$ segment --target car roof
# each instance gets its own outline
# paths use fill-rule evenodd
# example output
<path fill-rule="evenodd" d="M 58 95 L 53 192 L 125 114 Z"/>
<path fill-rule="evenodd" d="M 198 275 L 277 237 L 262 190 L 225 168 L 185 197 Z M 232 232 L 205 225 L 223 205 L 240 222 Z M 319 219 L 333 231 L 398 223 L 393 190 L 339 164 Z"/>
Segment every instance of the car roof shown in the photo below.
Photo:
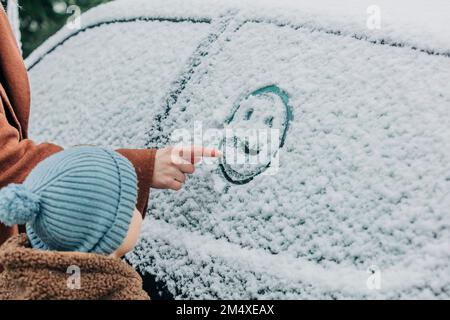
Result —
<path fill-rule="evenodd" d="M 348 36 L 377 43 L 405 47 L 432 54 L 450 56 L 450 24 L 447 19 L 450 14 L 450 2 L 443 0 L 425 1 L 421 0 L 415 1 L 399 0 L 395 1 L 383 0 L 377 1 L 380 17 L 380 29 L 370 30 L 367 26 L 367 21 L 372 13 L 369 8 L 373 3 L 368 0 L 345 0 L 337 2 L 332 0 L 279 0 L 275 1 L 265 0 L 248 0 L 244 2 L 235 0 L 211 0 L 207 1 L 199 0 L 156 0 L 152 1 L 140 0 L 118 0 L 97 7 L 89 11 L 82 16 L 82 30 L 73 30 L 63 28 L 30 55 L 26 62 L 28 67 L 32 66 L 46 54 L 66 38 L 99 24 L 136 19 L 162 18 L 167 19 L 191 19 L 197 21 L 211 22 L 227 15 L 234 15 L 236 20 L 243 21 L 253 20 L 262 21 L 268 21 L 278 24 L 283 24 L 323 31 L 343 36 Z"/>

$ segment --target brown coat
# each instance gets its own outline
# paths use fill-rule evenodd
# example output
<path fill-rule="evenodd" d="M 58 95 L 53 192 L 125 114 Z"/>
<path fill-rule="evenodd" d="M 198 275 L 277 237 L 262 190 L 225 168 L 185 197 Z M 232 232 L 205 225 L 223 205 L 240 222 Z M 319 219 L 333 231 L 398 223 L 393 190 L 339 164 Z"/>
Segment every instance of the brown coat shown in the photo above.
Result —
<path fill-rule="evenodd" d="M 53 154 L 62 151 L 61 147 L 48 143 L 36 144 L 28 138 L 28 124 L 30 108 L 30 91 L 27 73 L 4 10 L 0 3 L 0 189 L 10 183 L 22 183 L 30 172 L 39 162 Z M 132 162 L 135 167 L 138 178 L 139 191 L 137 205 L 138 210 L 145 215 L 154 166 L 154 161 L 156 150 L 137 150 L 123 149 L 118 151 Z M 0 223 L 0 245 L 13 234 L 17 234 L 18 227 L 8 228 Z"/>
<path fill-rule="evenodd" d="M 28 240 L 24 234 L 12 237 L 0 248 L 0 265 L 4 267 L 4 272 L 0 273 L 0 300 L 104 300 L 149 300 L 148 296 L 142 288 L 142 280 L 135 270 L 120 259 L 89 253 L 67 252 L 43 251 L 30 248 Z M 80 272 L 79 283 L 73 281 L 73 271 L 67 269 L 71 266 L 77 266 Z"/>

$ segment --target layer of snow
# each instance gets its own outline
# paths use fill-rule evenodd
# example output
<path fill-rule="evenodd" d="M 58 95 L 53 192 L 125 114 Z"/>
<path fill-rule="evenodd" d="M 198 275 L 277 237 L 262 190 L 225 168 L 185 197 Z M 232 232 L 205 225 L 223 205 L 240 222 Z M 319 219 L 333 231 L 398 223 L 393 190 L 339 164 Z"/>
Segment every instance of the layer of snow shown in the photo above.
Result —
<path fill-rule="evenodd" d="M 134 252 L 130 259 L 138 262 L 139 266 L 165 280 L 169 289 L 181 298 L 190 298 L 213 299 L 217 298 L 238 299 L 242 298 L 244 292 L 247 299 L 311 299 L 315 298 L 344 299 L 357 297 L 364 298 L 397 298 L 405 294 L 419 298 L 432 298 L 434 294 L 430 293 L 429 290 L 405 291 L 405 287 L 412 288 L 423 288 L 428 280 L 422 272 L 401 265 L 382 270 L 382 283 L 384 295 L 368 289 L 366 284 L 370 271 L 352 266 L 337 266 L 331 267 L 319 265 L 301 257 L 297 258 L 283 253 L 273 255 L 262 249 L 249 249 L 209 235 L 202 235 L 197 232 L 188 232 L 161 221 L 153 220 L 147 224 L 142 236 L 141 249 Z M 149 256 L 160 261 L 156 266 Z"/>
<path fill-rule="evenodd" d="M 30 135 L 38 140 L 50 139 L 65 147 L 83 144 L 93 144 L 117 147 L 144 147 L 146 140 L 146 132 L 149 128 L 146 119 L 152 118 L 155 109 L 159 109 L 166 93 L 200 40 L 207 35 L 209 24 L 183 22 L 179 23 L 138 21 L 127 23 L 105 25 L 82 33 L 59 47 L 31 70 L 32 103 L 30 125 Z"/>
<path fill-rule="evenodd" d="M 128 258 L 141 271 L 156 274 L 177 298 L 450 298 L 450 59 L 447 55 L 450 30 L 445 22 L 447 2 L 435 1 L 434 10 L 420 10 L 426 3 L 398 1 L 395 6 L 385 1 L 379 1 L 383 14 L 383 29 L 372 32 L 365 29 L 365 1 L 349 1 L 344 5 L 330 1 L 230 2 L 171 1 L 116 1 L 88 12 L 82 20 L 89 24 L 140 17 L 194 18 L 205 22 L 139 21 L 104 25 L 78 34 L 44 57 L 31 71 L 32 99 L 31 136 L 40 140 L 50 140 L 67 146 L 86 143 L 112 146 L 163 147 L 176 129 L 193 130 L 195 122 L 201 122 L 204 128 L 224 128 L 234 107 L 252 92 L 273 84 L 288 94 L 293 116 L 284 144 L 279 151 L 280 165 L 276 175 L 256 175 L 253 180 L 243 185 L 228 183 L 217 164 L 200 166 L 180 193 L 153 190 L 140 246 Z M 35 52 L 27 62 L 31 66 L 70 32 L 64 29 Z M 366 284 L 369 267 L 380 271 L 381 290 L 369 290 Z M 272 113 L 275 127 L 283 127 L 281 109 L 275 98 Z M 362 36 L 404 45 L 400 47 L 376 44 L 358 38 Z M 267 106 L 262 106 L 263 114 L 253 114 L 255 121 L 266 119 Z M 434 54 L 413 50 L 411 46 L 432 50 Z M 220 146 L 217 141 L 210 141 L 211 146 Z"/>
<path fill-rule="evenodd" d="M 16 39 L 19 49 L 22 50 L 21 35 L 20 26 L 20 22 L 19 7 L 17 1 L 18 0 L 8 0 L 6 9 L 7 11 L 7 15 L 11 25 L 12 30 Z"/>
<path fill-rule="evenodd" d="M 327 0 L 244 0 L 151 0 L 117 0 L 110 3 L 99 6 L 84 14 L 81 23 L 83 28 L 107 21 L 129 19 L 137 17 L 162 17 L 204 19 L 214 19 L 232 13 L 238 13 L 242 20 L 260 19 L 300 26 L 311 29 L 319 29 L 331 32 L 338 32 L 342 35 L 357 37 L 379 42 L 382 41 L 450 55 L 450 24 L 448 20 L 450 13 L 450 3 L 446 0 L 433 0 L 432 2 L 424 0 L 376 0 L 345 0 L 341 1 Z M 27 64 L 31 65 L 57 43 L 69 35 L 78 31 L 63 27 L 60 32 L 35 51 L 27 60 Z M 367 21 L 370 15 L 368 8 L 374 5 L 378 6 L 381 16 L 381 29 L 369 30 L 367 26 Z"/>

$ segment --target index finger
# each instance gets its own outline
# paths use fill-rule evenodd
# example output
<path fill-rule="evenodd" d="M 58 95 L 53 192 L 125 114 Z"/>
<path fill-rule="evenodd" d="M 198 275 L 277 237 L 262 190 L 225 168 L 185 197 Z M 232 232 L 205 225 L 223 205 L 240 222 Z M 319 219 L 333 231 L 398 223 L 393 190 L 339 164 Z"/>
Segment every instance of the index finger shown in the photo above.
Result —
<path fill-rule="evenodd" d="M 178 151 L 180 156 L 186 159 L 192 159 L 198 157 L 219 157 L 222 155 L 220 151 L 214 148 L 209 148 L 201 146 L 190 146 L 186 147 L 180 147 L 176 150 Z"/>

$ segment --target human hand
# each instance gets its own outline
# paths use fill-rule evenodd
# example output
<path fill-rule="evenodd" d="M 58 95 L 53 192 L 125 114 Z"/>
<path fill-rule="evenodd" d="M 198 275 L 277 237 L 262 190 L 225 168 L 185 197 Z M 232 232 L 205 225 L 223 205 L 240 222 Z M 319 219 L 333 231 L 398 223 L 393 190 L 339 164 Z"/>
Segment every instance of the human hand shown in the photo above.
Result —
<path fill-rule="evenodd" d="M 152 187 L 159 189 L 171 189 L 177 191 L 181 189 L 186 180 L 186 174 L 192 174 L 195 170 L 195 164 L 199 162 L 204 157 L 218 157 L 222 155 L 218 150 L 197 146 L 178 146 L 174 147 L 170 147 L 158 150 L 155 157 L 155 164 L 152 182 Z"/>

